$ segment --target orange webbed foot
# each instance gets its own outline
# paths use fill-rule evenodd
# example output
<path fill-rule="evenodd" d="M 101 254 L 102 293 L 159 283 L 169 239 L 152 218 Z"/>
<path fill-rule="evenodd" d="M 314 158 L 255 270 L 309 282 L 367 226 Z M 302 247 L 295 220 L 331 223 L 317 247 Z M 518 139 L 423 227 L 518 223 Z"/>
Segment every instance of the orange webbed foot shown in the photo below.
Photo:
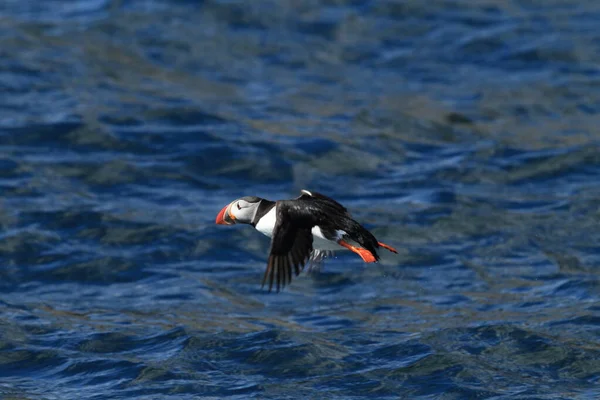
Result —
<path fill-rule="evenodd" d="M 362 258 L 364 262 L 369 263 L 376 262 L 377 260 L 376 256 L 372 254 L 369 250 L 362 248 L 350 245 L 350 244 L 342 240 L 338 240 L 338 244 L 354 252 L 360 256 Z"/>
<path fill-rule="evenodd" d="M 381 242 L 378 242 L 379 246 L 390 251 L 391 252 L 398 254 L 398 251 L 394 248 L 388 245 Z"/>

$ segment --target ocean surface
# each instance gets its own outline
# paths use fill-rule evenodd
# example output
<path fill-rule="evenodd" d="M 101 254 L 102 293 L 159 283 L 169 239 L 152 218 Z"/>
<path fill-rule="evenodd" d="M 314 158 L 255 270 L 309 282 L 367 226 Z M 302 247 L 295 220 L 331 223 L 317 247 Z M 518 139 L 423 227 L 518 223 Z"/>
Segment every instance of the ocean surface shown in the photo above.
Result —
<path fill-rule="evenodd" d="M 314 0 L 310 1 L 160 0 L 5 0 L 0 3 L 0 394 L 1 400 L 138 399 L 546 399 L 600 399 L 600 3 L 596 1 L 540 0 Z M 277 200 L 296 197 L 303 188 L 335 197 L 382 241 L 398 248 L 400 254 L 382 253 L 382 262 L 368 265 L 349 251 L 327 260 L 320 272 L 302 274 L 280 293 L 260 289 L 270 241 L 249 226 L 216 226 L 215 215 L 230 201 L 249 194 Z"/>

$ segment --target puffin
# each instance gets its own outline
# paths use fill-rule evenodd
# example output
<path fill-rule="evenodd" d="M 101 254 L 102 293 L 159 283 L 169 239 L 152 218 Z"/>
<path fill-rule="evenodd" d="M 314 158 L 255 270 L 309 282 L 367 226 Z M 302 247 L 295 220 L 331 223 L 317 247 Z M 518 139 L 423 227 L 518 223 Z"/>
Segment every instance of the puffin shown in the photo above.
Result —
<path fill-rule="evenodd" d="M 359 255 L 365 263 L 371 263 L 379 260 L 378 249 L 383 248 L 394 253 L 398 253 L 396 249 L 377 240 L 373 234 L 352 218 L 348 210 L 334 199 L 313 191 L 301 190 L 300 196 L 294 199 L 273 201 L 254 196 L 247 196 L 234 200 L 223 208 L 216 217 L 216 225 L 231 225 L 239 223 L 252 225 L 258 231 L 272 239 L 266 270 L 263 277 L 261 288 L 268 280 L 268 290 L 271 291 L 275 282 L 277 292 L 291 282 L 293 272 L 297 277 L 308 261 L 318 263 L 337 250 L 349 250 Z"/>

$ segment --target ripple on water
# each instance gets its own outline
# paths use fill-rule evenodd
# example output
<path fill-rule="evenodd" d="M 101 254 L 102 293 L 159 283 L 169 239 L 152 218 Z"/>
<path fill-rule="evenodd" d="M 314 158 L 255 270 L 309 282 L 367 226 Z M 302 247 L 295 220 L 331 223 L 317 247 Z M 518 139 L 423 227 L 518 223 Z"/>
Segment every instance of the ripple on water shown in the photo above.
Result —
<path fill-rule="evenodd" d="M 181 2 L 150 0 L 143 2 L 26 2 L 9 0 L 1 3 L 0 109 L 0 397 L 32 399 L 292 398 L 535 399 L 585 399 L 598 397 L 598 216 L 599 180 L 597 130 L 599 48 L 598 12 L 589 1 L 567 7 L 563 1 L 407 2 L 388 1 L 314 2 Z M 270 243 L 250 228 L 214 226 L 216 212 L 243 194 L 278 199 L 295 196 L 301 188 L 320 191 L 339 200 L 381 240 L 400 249 L 400 255 L 384 254 L 380 263 L 366 265 L 352 253 L 326 260 L 320 272 L 303 274 L 278 295 L 259 288 Z"/>

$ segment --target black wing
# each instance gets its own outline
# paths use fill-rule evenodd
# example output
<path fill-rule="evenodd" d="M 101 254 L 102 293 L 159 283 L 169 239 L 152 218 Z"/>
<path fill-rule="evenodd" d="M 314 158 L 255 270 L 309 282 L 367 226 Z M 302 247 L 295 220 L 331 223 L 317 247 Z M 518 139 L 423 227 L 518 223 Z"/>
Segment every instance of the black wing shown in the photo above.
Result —
<path fill-rule="evenodd" d="M 325 203 L 330 207 L 331 207 L 343 215 L 350 216 L 350 214 L 346 208 L 342 205 L 333 199 L 317 192 L 305 190 L 301 190 L 301 195 L 295 200 L 307 200 L 311 199 Z"/>
<path fill-rule="evenodd" d="M 286 285 L 290 283 L 292 278 L 292 266 L 297 277 L 307 261 L 313 249 L 312 243 L 313 239 L 311 231 L 311 227 L 307 226 L 306 221 L 298 221 L 293 208 L 289 207 L 285 202 L 278 202 L 277 206 L 276 223 L 273 232 L 270 253 L 268 260 L 267 268 L 263 277 L 262 286 L 269 280 L 269 291 L 271 291 L 275 280 L 277 292 Z"/>

